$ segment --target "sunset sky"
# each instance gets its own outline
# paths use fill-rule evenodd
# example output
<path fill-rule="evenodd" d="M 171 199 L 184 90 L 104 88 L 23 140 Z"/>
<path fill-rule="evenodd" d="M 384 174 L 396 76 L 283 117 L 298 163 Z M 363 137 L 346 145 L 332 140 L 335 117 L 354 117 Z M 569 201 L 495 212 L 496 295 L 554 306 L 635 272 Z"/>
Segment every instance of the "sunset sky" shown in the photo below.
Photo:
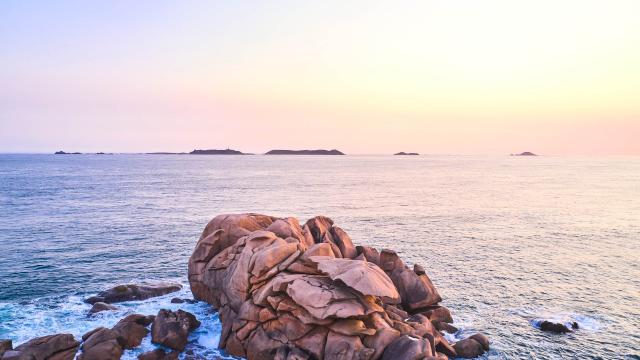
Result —
<path fill-rule="evenodd" d="M 274 148 L 336 148 L 351 154 L 379 154 L 403 151 L 438 154 L 504 154 L 525 151 L 557 155 L 640 155 L 640 1 L 381 1 L 21 1 L 0 1 L 0 152 L 105 151 L 114 152 L 189 151 L 195 148 L 230 148 L 259 153 Z"/>

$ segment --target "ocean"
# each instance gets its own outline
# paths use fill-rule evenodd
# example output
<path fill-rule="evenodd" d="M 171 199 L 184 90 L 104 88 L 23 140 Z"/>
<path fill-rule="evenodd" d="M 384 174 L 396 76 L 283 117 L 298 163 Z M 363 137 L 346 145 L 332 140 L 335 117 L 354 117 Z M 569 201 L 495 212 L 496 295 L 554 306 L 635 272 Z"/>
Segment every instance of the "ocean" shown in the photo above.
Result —
<path fill-rule="evenodd" d="M 171 297 L 191 297 L 186 279 L 187 261 L 201 232 L 210 218 L 223 213 L 257 212 L 277 216 L 296 216 L 303 222 L 315 215 L 327 215 L 350 234 L 354 243 L 394 249 L 410 264 L 422 264 L 444 298 L 442 304 L 450 308 L 460 332 L 449 338 L 462 338 L 480 330 L 490 338 L 492 347 L 484 359 L 640 359 L 640 157 L 627 157 L 393 156 L 262 156 L 126 155 L 14 155 L 0 155 L 0 338 L 12 338 L 14 346 L 31 338 L 66 331 L 78 336 L 98 326 L 111 326 L 127 313 L 155 314 L 160 308 L 182 308 L 195 314 L 204 325 L 191 335 L 194 351 L 210 357 L 225 354 L 215 349 L 221 327 L 215 311 L 205 304 L 170 304 Z M 144 301 L 121 304 L 119 311 L 88 317 L 84 298 L 112 285 L 143 281 L 177 281 L 186 285 L 182 292 Z M 542 332 L 534 326 L 538 318 L 578 322 L 581 328 L 572 334 L 558 335 Z M 125 358 L 134 359 L 141 351 L 153 348 L 147 337 L 141 349 L 126 351 Z"/>

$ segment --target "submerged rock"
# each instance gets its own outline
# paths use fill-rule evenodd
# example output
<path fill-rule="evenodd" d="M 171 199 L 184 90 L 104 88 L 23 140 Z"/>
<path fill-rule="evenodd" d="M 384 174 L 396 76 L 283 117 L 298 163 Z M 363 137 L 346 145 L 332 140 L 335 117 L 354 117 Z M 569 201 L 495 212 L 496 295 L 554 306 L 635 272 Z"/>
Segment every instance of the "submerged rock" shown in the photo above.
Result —
<path fill-rule="evenodd" d="M 218 309 L 222 327 L 219 345 L 230 354 L 251 359 L 442 359 L 457 354 L 438 329 L 456 329 L 448 324 L 453 321 L 449 310 L 439 304 L 441 297 L 422 266 L 416 265 L 411 269 L 391 250 L 378 251 L 366 246 L 354 246 L 348 235 L 328 218 L 320 216 L 311 219 L 301 226 L 295 218 L 278 218 L 257 214 L 217 215 L 205 228 L 189 261 L 189 282 L 195 299 L 205 301 Z M 477 339 L 470 339 L 476 344 L 484 351 L 483 344 Z M 161 343 L 155 329 L 154 321 L 154 342 Z M 156 319 L 159 330 L 161 326 L 159 314 Z M 186 339 L 184 330 L 179 338 Z M 459 347 L 465 352 L 464 342 Z"/>
<path fill-rule="evenodd" d="M 35 338 L 16 347 L 15 349 L 6 351 L 2 356 L 2 360 L 29 360 L 34 359 L 41 360 L 73 360 L 78 350 L 79 344 L 71 334 L 57 334 Z"/>
<path fill-rule="evenodd" d="M 89 312 L 89 314 L 93 314 L 104 311 L 108 311 L 117 310 L 117 307 L 103 302 L 95 302 Z"/>
<path fill-rule="evenodd" d="M 132 284 L 120 285 L 101 292 L 96 295 L 85 300 L 88 304 L 94 304 L 100 302 L 106 303 L 108 304 L 121 302 L 139 300 L 144 300 L 155 297 L 160 296 L 181 290 L 182 286 L 174 283 L 157 283 L 159 284 L 144 285 Z"/>
<path fill-rule="evenodd" d="M 152 342 L 158 344 L 163 345 L 178 351 L 183 351 L 187 343 L 189 333 L 200 326 L 200 322 L 196 319 L 194 315 L 182 310 L 178 310 L 175 312 L 169 310 L 161 309 L 155 318 L 151 327 L 152 337 Z"/>
<path fill-rule="evenodd" d="M 539 323 L 540 330 L 548 332 L 559 333 L 567 333 L 579 328 L 578 322 L 573 322 L 568 325 L 563 323 L 548 321 L 549 320 L 544 320 Z"/>

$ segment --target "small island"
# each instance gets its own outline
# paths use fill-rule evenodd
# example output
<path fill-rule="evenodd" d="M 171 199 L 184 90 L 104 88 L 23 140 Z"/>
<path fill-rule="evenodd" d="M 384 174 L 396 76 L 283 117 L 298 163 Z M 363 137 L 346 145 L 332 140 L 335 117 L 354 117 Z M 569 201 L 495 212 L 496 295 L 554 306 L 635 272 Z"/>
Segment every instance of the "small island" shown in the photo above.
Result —
<path fill-rule="evenodd" d="M 523 152 L 519 154 L 511 154 L 511 156 L 539 156 L 537 155 L 536 154 L 531 152 L 526 151 L 524 152 Z"/>
<path fill-rule="evenodd" d="M 319 150 L 272 150 L 268 151 L 265 155 L 346 155 L 340 151 L 335 149 L 329 150 L 317 149 Z"/>
<path fill-rule="evenodd" d="M 195 155 L 248 155 L 244 153 L 239 151 L 227 148 L 223 150 L 213 149 L 202 150 L 198 149 L 192 151 L 188 154 Z"/>
<path fill-rule="evenodd" d="M 62 151 L 57 151 L 53 154 L 58 155 L 74 155 L 83 154 L 79 152 L 66 153 L 68 152 Z"/>
<path fill-rule="evenodd" d="M 399 153 L 395 153 L 394 155 L 399 156 L 407 156 L 407 155 L 411 156 L 415 156 L 419 155 L 419 153 L 411 152 L 397 152 Z"/>

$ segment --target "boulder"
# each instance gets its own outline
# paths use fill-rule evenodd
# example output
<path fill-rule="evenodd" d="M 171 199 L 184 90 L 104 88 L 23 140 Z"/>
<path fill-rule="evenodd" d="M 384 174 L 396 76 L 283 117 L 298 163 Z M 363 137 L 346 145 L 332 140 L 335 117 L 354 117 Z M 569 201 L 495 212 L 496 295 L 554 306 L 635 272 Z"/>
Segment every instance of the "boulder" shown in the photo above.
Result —
<path fill-rule="evenodd" d="M 146 328 L 153 320 L 153 316 L 146 316 L 138 314 L 132 314 L 120 320 L 112 329 L 116 334 L 119 344 L 125 349 L 131 349 L 140 345 L 143 339 L 150 331 Z"/>
<path fill-rule="evenodd" d="M 180 304 L 185 302 L 185 300 L 178 298 L 172 298 L 170 302 L 173 304 Z"/>
<path fill-rule="evenodd" d="M 124 350 L 118 341 L 118 335 L 116 331 L 102 327 L 93 330 L 83 335 L 82 351 L 77 360 L 113 360 L 120 359 Z"/>
<path fill-rule="evenodd" d="M 256 214 L 218 215 L 206 226 L 189 261 L 189 282 L 195 299 L 208 302 L 216 308 L 222 325 L 219 346 L 229 354 L 250 360 L 273 359 L 442 359 L 448 356 L 455 357 L 456 352 L 438 330 L 451 328 L 451 313 L 439 304 L 441 297 L 422 266 L 416 264 L 411 269 L 391 250 L 378 251 L 372 247 L 354 245 L 350 237 L 329 218 L 321 216 L 312 218 L 302 226 L 293 218 L 279 218 Z M 177 314 L 162 309 L 152 327 L 152 341 L 177 350 L 183 349 L 191 326 Z"/>
<path fill-rule="evenodd" d="M 403 336 L 399 337 L 386 347 L 382 356 L 382 360 L 421 360 L 426 357 L 434 355 L 434 351 L 429 344 L 428 340 L 420 338 L 412 337 L 404 334 Z"/>
<path fill-rule="evenodd" d="M 574 331 L 572 330 L 578 328 L 578 324 L 574 322 L 571 325 L 571 327 L 563 323 L 548 321 L 549 320 L 544 320 L 539 323 L 539 328 L 543 331 L 557 333 L 566 333 Z"/>
<path fill-rule="evenodd" d="M 458 357 L 465 358 L 475 358 L 483 354 L 485 350 L 482 343 L 471 337 L 464 339 L 457 342 L 453 345 L 454 348 Z M 487 344 L 488 347 L 488 341 Z"/>
<path fill-rule="evenodd" d="M 35 338 L 18 346 L 12 350 L 6 350 L 2 356 L 2 360 L 24 360 L 28 359 L 47 360 L 73 360 L 79 347 L 79 342 L 70 334 L 57 334 Z"/>
<path fill-rule="evenodd" d="M 177 360 L 179 353 L 174 351 L 168 352 L 168 353 L 163 350 L 158 348 L 152 351 L 149 351 L 138 355 L 138 360 Z"/>
<path fill-rule="evenodd" d="M 117 307 L 103 302 L 95 302 L 89 312 L 89 314 L 93 314 L 104 311 L 108 311 L 117 310 Z"/>
<path fill-rule="evenodd" d="M 157 283 L 159 284 L 145 285 L 132 284 L 120 285 L 101 292 L 96 295 L 85 300 L 88 304 L 94 304 L 100 302 L 106 303 L 108 304 L 121 302 L 143 300 L 167 294 L 173 292 L 181 290 L 182 286 L 174 283 Z"/>
<path fill-rule="evenodd" d="M 151 329 L 152 335 L 152 342 L 156 344 L 163 345 L 177 351 L 183 351 L 187 343 L 189 333 L 200 326 L 200 322 L 196 319 L 194 315 L 182 310 L 178 310 L 175 312 L 169 310 L 161 309 L 153 321 Z"/>

